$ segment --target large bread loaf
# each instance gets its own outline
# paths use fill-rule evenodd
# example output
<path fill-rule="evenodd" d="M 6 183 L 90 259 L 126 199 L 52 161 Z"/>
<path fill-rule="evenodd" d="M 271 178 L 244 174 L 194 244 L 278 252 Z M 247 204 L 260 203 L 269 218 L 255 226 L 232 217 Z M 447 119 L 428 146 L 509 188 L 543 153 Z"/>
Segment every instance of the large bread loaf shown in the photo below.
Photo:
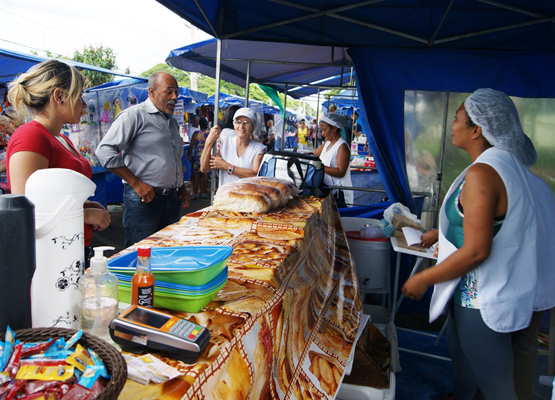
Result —
<path fill-rule="evenodd" d="M 240 212 L 261 213 L 267 213 L 271 208 L 271 202 L 270 198 L 266 193 L 245 189 L 237 189 L 232 191 L 218 191 L 217 195 L 214 198 L 214 203 L 213 205 L 215 210 Z"/>

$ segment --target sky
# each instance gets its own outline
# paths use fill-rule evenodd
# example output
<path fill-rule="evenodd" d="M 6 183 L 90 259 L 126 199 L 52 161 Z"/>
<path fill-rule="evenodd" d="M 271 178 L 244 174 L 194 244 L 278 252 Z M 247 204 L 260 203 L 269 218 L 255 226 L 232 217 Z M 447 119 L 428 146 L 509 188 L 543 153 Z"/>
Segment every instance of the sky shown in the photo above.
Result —
<path fill-rule="evenodd" d="M 138 75 L 159 63 L 165 63 L 165 59 L 171 50 L 196 42 L 210 38 L 210 36 L 196 28 L 192 29 L 187 22 L 154 0 L 4 0 L 0 0 L 0 12 L 2 16 L 0 35 L 0 48 L 16 51 L 28 54 L 35 50 L 39 56 L 46 56 L 46 49 L 55 54 L 71 57 L 76 50 L 81 52 L 88 45 L 110 47 L 116 54 L 116 63 L 121 73 L 129 66 L 132 75 Z"/>
<path fill-rule="evenodd" d="M 128 66 L 132 75 L 137 76 L 160 63 L 165 63 L 166 58 L 172 50 L 197 42 L 211 38 L 208 34 L 195 28 L 155 0 L 0 0 L 1 27 L 0 32 L 0 48 L 28 54 L 35 50 L 38 56 L 46 56 L 47 49 L 56 56 L 60 55 L 72 58 L 75 51 L 81 51 L 90 45 L 108 47 L 115 51 L 118 71 L 123 73 Z M 309 96 L 303 100 L 316 107 L 316 96 Z"/>

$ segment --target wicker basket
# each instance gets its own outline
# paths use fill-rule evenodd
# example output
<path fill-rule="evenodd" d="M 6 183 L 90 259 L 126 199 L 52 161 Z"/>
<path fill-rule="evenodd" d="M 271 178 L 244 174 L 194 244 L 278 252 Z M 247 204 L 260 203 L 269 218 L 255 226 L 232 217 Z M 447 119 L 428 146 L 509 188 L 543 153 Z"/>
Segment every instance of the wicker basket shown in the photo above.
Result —
<path fill-rule="evenodd" d="M 84 332 L 79 342 L 83 346 L 91 349 L 102 359 L 111 377 L 105 388 L 97 398 L 99 400 L 111 400 L 116 399 L 123 388 L 127 378 L 127 368 L 125 360 L 118 350 L 103 340 L 93 335 Z M 58 328 L 34 328 L 32 329 L 24 329 L 14 331 L 16 338 L 22 341 L 36 342 L 45 341 L 51 338 L 59 338 L 63 336 L 66 340 L 72 337 L 77 331 L 72 329 Z M 0 333 L 0 340 L 5 340 L 5 333 Z"/>

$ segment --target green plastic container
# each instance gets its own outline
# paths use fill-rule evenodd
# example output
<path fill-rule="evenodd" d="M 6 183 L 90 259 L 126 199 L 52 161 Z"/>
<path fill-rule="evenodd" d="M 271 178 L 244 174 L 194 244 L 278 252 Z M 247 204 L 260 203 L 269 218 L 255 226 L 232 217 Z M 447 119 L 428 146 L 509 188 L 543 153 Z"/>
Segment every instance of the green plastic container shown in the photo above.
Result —
<path fill-rule="evenodd" d="M 155 307 L 164 308 L 170 310 L 194 313 L 199 311 L 212 300 L 217 293 L 227 283 L 227 267 L 216 278 L 205 285 L 196 287 L 192 286 L 186 286 L 187 290 L 182 290 L 171 288 L 165 288 L 155 285 L 154 304 Z M 119 302 L 131 303 L 131 283 L 119 280 L 118 284 Z"/>
<path fill-rule="evenodd" d="M 205 285 L 216 278 L 227 267 L 227 260 L 232 253 L 233 248 L 229 246 L 185 246 L 181 247 L 151 248 L 151 269 L 155 279 L 182 285 L 199 286 Z M 136 268 L 137 256 L 137 252 L 135 251 L 113 258 L 108 261 L 108 270 L 113 273 L 128 275 L 133 275 Z"/>

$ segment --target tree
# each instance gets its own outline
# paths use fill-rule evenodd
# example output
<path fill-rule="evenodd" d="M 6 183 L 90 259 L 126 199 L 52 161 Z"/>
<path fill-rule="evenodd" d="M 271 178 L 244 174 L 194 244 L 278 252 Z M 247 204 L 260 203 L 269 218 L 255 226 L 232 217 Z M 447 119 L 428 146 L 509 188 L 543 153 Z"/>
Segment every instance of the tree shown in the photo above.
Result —
<path fill-rule="evenodd" d="M 169 73 L 177 80 L 178 86 L 183 87 L 190 87 L 190 80 L 188 75 L 184 71 L 174 67 L 172 67 L 164 63 L 159 63 L 148 70 L 141 73 L 140 76 L 148 78 L 152 73 L 160 71 Z"/>
<path fill-rule="evenodd" d="M 96 47 L 90 45 L 82 50 L 84 52 L 75 51 L 73 57 L 73 61 L 81 62 L 110 70 L 117 70 L 115 53 L 111 48 L 102 46 Z M 97 86 L 114 80 L 114 75 L 94 71 L 84 70 L 82 72 L 89 80 L 92 87 Z"/>

